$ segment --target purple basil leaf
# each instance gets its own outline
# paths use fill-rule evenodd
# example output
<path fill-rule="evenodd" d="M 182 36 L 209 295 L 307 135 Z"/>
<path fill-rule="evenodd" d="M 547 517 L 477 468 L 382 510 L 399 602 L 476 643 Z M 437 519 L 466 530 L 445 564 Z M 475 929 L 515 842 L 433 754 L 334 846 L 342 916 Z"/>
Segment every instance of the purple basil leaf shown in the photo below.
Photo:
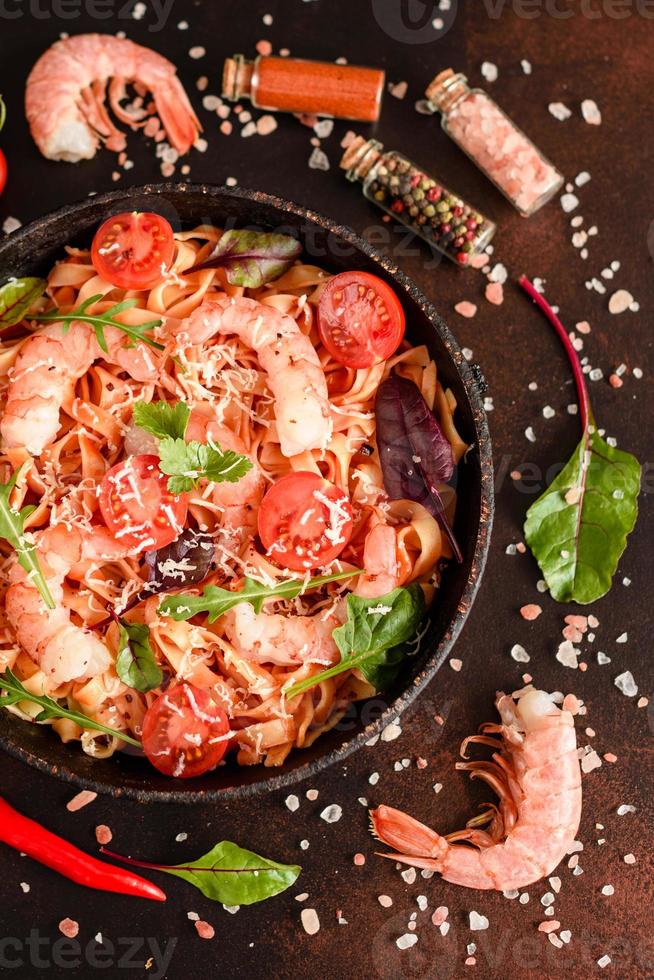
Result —
<path fill-rule="evenodd" d="M 410 499 L 423 505 L 438 521 L 449 540 L 457 561 L 462 561 L 461 551 L 444 514 L 444 505 L 437 485 L 449 481 L 454 473 L 454 460 L 451 446 L 417 386 L 411 381 L 393 373 L 378 389 L 375 405 L 377 443 L 386 491 L 392 499 Z"/>
<path fill-rule="evenodd" d="M 123 613 L 145 599 L 152 595 L 185 588 L 203 581 L 209 573 L 214 559 L 215 544 L 211 534 L 199 532 L 189 528 L 183 531 L 179 537 L 169 545 L 156 551 L 145 552 L 144 559 L 149 572 L 147 582 L 141 592 L 132 598 L 122 611 Z"/>
<path fill-rule="evenodd" d="M 257 288 L 280 277 L 301 254 L 302 246 L 296 239 L 287 235 L 234 229 L 224 233 L 218 242 L 211 257 L 187 271 L 197 271 L 201 269 L 223 267 L 226 271 L 229 284 L 252 288 Z"/>

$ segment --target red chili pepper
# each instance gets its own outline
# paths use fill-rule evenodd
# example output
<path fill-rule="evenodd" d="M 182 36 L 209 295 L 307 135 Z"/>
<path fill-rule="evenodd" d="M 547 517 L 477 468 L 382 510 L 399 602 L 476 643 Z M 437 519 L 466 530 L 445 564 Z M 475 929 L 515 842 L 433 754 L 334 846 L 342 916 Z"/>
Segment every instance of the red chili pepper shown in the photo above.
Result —
<path fill-rule="evenodd" d="M 137 875 L 93 858 L 14 809 L 0 797 L 0 840 L 13 847 L 79 884 L 100 890 L 131 895 L 158 901 L 166 901 L 166 895 L 160 888 Z"/>

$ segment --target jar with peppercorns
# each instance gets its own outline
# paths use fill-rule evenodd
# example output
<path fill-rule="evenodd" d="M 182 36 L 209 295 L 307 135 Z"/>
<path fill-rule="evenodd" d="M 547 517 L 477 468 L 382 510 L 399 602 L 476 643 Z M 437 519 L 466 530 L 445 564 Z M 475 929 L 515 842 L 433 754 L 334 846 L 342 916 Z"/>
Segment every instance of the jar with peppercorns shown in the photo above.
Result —
<path fill-rule="evenodd" d="M 356 136 L 344 152 L 340 165 L 349 180 L 363 182 L 363 195 L 416 233 L 438 252 L 446 256 L 461 266 L 467 265 L 473 256 L 483 251 L 495 234 L 496 225 L 475 208 L 445 186 L 435 177 L 428 174 L 402 154 L 393 150 L 385 151 L 383 145 L 376 140 Z"/>

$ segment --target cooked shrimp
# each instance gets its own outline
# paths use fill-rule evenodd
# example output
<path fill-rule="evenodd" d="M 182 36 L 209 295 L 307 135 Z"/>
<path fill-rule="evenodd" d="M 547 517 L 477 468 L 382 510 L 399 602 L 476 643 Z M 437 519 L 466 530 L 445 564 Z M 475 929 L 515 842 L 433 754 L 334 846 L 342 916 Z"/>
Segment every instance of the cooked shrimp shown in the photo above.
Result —
<path fill-rule="evenodd" d="M 116 117 L 134 129 L 146 124 L 147 109 L 131 107 L 125 110 L 120 104 L 126 94 L 126 85 L 133 83 L 152 94 L 157 114 L 171 144 L 181 154 L 186 153 L 195 142 L 202 128 L 171 62 L 148 48 L 111 35 L 83 34 L 56 41 L 37 61 L 28 78 L 26 88 L 26 113 L 32 135 L 43 155 L 49 159 L 73 162 L 94 157 L 101 139 L 114 152 L 125 150 L 125 135 L 112 123 L 104 103 L 108 83 L 110 105 Z"/>
<path fill-rule="evenodd" d="M 103 528 L 95 528 L 91 531 L 60 524 L 51 526 L 39 534 L 37 545 L 40 564 L 56 606 L 52 611 L 48 609 L 36 587 L 22 568 L 16 562 L 12 567 L 5 599 L 6 616 L 19 644 L 40 667 L 51 683 L 53 689 L 65 682 L 75 680 L 88 680 L 104 672 L 113 663 L 113 656 L 103 640 L 95 633 L 72 623 L 69 609 L 64 604 L 64 579 L 82 561 L 105 561 L 124 557 L 130 553 L 129 549 L 119 543 Z"/>
<path fill-rule="evenodd" d="M 445 880 L 471 888 L 505 890 L 522 888 L 550 874 L 565 856 L 578 831 L 582 801 L 581 780 L 573 718 L 570 712 L 557 707 L 549 694 L 530 685 L 510 696 L 500 693 L 496 702 L 503 724 L 484 724 L 481 729 L 483 734 L 467 738 L 460 749 L 464 759 L 467 745 L 475 742 L 496 747 L 492 761 L 458 763 L 457 768 L 469 771 L 472 778 L 482 778 L 491 785 L 501 800 L 498 808 L 491 804 L 486 812 L 468 822 L 467 829 L 442 836 L 403 812 L 383 805 L 371 812 L 373 834 L 402 853 L 381 855 L 397 861 L 439 872 Z M 478 829 L 485 824 L 489 825 L 487 830 Z"/>
<path fill-rule="evenodd" d="M 320 614 L 309 616 L 267 613 L 263 611 L 257 615 L 251 603 L 240 603 L 227 613 L 223 620 L 225 632 L 229 640 L 244 659 L 260 663 L 271 663 L 283 666 L 292 666 L 308 662 L 328 666 L 340 661 L 340 654 L 332 636 L 333 630 L 344 622 L 346 616 L 344 604 L 339 601 L 329 615 Z"/>
<path fill-rule="evenodd" d="M 267 373 L 268 383 L 275 400 L 276 427 L 283 455 L 289 457 L 307 450 L 325 448 L 331 436 L 330 410 L 325 376 L 317 354 L 309 338 L 302 333 L 294 319 L 252 299 L 222 297 L 216 300 L 207 300 L 191 314 L 176 334 L 178 342 L 200 345 L 218 333 L 235 334 L 257 353 L 261 367 Z"/>
<path fill-rule="evenodd" d="M 105 330 L 108 352 L 102 351 L 89 324 L 77 321 L 66 334 L 61 324 L 54 323 L 29 336 L 22 345 L 10 375 L 6 408 L 0 424 L 0 430 L 5 448 L 25 447 L 32 455 L 38 456 L 55 438 L 60 426 L 59 413 L 64 402 L 73 389 L 76 380 L 84 375 L 98 358 L 120 366 L 136 380 L 144 382 L 157 380 L 158 374 L 152 352 L 145 344 L 139 343 L 130 348 L 126 346 L 127 337 L 119 328 L 109 327 Z"/>
<path fill-rule="evenodd" d="M 258 509 L 264 493 L 265 481 L 257 461 L 248 455 L 245 444 L 231 429 L 217 421 L 213 407 L 207 403 L 198 405 L 192 410 L 185 435 L 188 439 L 218 444 L 222 450 L 229 450 L 248 456 L 253 465 L 251 470 L 236 483 L 222 482 L 213 484 L 211 490 L 211 501 L 222 510 L 222 519 L 221 526 L 241 543 L 256 533 Z"/>
<path fill-rule="evenodd" d="M 395 529 L 390 525 L 378 523 L 367 534 L 364 545 L 363 562 L 364 574 L 360 576 L 355 589 L 355 594 L 368 598 L 375 598 L 388 594 L 400 584 L 399 573 L 399 564 L 397 558 L 397 537 Z"/>

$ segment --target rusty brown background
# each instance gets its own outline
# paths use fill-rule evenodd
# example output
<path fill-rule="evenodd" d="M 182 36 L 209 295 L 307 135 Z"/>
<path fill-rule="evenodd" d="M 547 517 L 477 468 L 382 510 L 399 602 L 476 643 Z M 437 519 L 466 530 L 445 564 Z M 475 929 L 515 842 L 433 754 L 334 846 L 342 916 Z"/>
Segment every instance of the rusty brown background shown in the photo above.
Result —
<path fill-rule="evenodd" d="M 363 749 L 346 763 L 299 787 L 300 809 L 290 814 L 282 793 L 228 807 L 154 808 L 101 798 L 74 816 L 64 809 L 73 789 L 5 757 L 0 760 L 3 793 L 10 802 L 91 851 L 95 824 L 110 824 L 117 850 L 172 862 L 199 855 L 223 837 L 305 868 L 296 886 L 274 901 L 230 915 L 181 882 L 161 881 L 171 895 L 165 908 L 82 890 L 6 848 L 0 851 L 0 934 L 23 944 L 23 965 L 4 964 L 6 974 L 30 978 L 40 972 L 24 946 L 32 928 L 54 942 L 64 915 L 79 920 L 83 946 L 100 930 L 107 940 L 153 937 L 178 940 L 167 976 L 395 978 L 652 976 L 654 965 L 652 938 L 652 712 L 617 692 L 612 679 L 631 668 L 643 696 L 652 692 L 652 492 L 641 497 L 641 515 L 610 596 L 592 607 L 600 622 L 595 643 L 582 645 L 588 672 L 571 672 L 553 659 L 567 609 L 536 593 L 537 569 L 530 556 L 504 554 L 508 544 L 517 542 L 531 494 L 518 492 L 507 473 L 525 462 L 546 468 L 567 458 L 578 438 L 577 423 L 564 409 L 573 398 L 570 375 L 557 340 L 510 280 L 501 309 L 484 302 L 482 276 L 432 264 L 427 253 L 380 225 L 378 213 L 338 173 L 339 142 L 349 125 L 340 122 L 324 145 L 332 163 L 327 174 L 307 169 L 310 132 L 290 117 L 266 140 L 219 136 L 214 115 L 199 110 L 209 144 L 206 155 L 192 154 L 191 180 L 221 182 L 232 174 L 243 184 L 292 198 L 373 235 L 387 234 L 387 243 L 482 365 L 496 406 L 490 417 L 497 471 L 497 512 L 491 556 L 479 598 L 454 654 L 464 662 L 459 674 L 446 665 L 414 708 L 403 717 L 401 738 Z M 52 17 L 50 4 L 7 2 L 0 10 L 0 84 L 10 115 L 1 139 L 10 164 L 10 182 L 0 202 L 0 220 L 14 214 L 24 222 L 92 190 L 109 189 L 114 162 L 108 153 L 75 168 L 42 160 L 30 140 L 22 113 L 22 88 L 31 63 L 61 32 L 122 31 L 174 59 L 196 106 L 195 78 L 207 73 L 214 93 L 223 56 L 252 49 L 261 37 L 298 55 L 383 65 L 391 82 L 409 82 L 405 100 L 387 97 L 376 135 L 442 176 L 499 222 L 494 258 L 505 262 L 512 280 L 522 272 L 547 280 L 547 292 L 569 327 L 586 318 L 594 327 L 583 352 L 607 374 L 620 363 L 645 370 L 643 381 L 629 375 L 618 392 L 602 381 L 590 385 L 595 414 L 620 445 L 635 452 L 651 472 L 652 262 L 654 205 L 652 120 L 654 4 L 608 0 L 530 4 L 452 0 L 449 14 L 433 4 L 330 0 L 175 3 L 164 30 L 148 30 L 158 21 L 151 8 L 142 21 L 120 18 L 121 2 L 110 19 Z M 396 804 L 445 832 L 461 826 L 485 794 L 453 771 L 459 740 L 492 714 L 494 691 L 518 688 L 523 667 L 510 659 L 509 648 L 518 641 L 532 654 L 528 668 L 539 686 L 577 693 L 589 711 L 578 723 L 579 742 L 619 757 L 585 777 L 579 877 L 562 864 L 554 917 L 573 934 L 569 946 L 557 951 L 537 929 L 547 883 L 529 887 L 529 904 L 455 888 L 435 879 L 406 884 L 391 864 L 376 858 L 360 798 Z M 521 219 L 441 132 L 436 120 L 416 115 L 412 105 L 433 73 L 451 64 L 479 82 L 484 59 L 501 69 L 490 91 L 570 178 L 587 169 L 593 180 L 577 192 L 586 226 L 599 226 L 586 263 L 570 245 L 570 219 L 555 201 L 530 220 Z M 585 289 L 584 281 L 616 259 L 623 265 L 612 285 L 628 288 L 640 303 L 640 313 L 609 316 L 606 298 Z M 152 151 L 135 136 L 129 146 L 133 184 L 157 178 Z M 306 891 L 323 924 L 317 937 L 304 935 L 296 895 Z M 450 26 L 444 31 L 401 24 L 393 10 L 417 15 L 430 9 Z M 150 976 L 142 942 L 132 965 L 107 965 L 104 976 Z M 87 962 L 50 968 L 49 975 L 91 977 L 104 972 Z M 217 928 L 213 942 L 198 939 L 186 912 L 195 911 Z M 452 929 L 444 939 L 428 919 L 434 907 L 448 905 Z M 402 952 L 394 943 L 416 911 L 419 942 Z M 582 122 L 579 103 L 593 97 L 603 112 L 601 127 Z M 451 308 L 464 297 L 480 304 L 476 319 L 464 322 Z M 466 916 L 472 908 L 490 918 L 489 931 L 471 934 Z M 518 608 L 540 600 L 545 611 L 535 624 L 521 621 Z M 550 101 L 564 101 L 573 111 L 573 118 L 559 123 L 546 110 Z M 328 826 L 318 815 L 330 802 L 343 805 L 341 822 Z M 198 43 L 208 50 L 202 61 L 190 61 L 187 50 Z M 463 966 L 471 940 L 477 943 L 476 966 Z M 598 648 L 614 658 L 609 666 L 596 665 Z M 621 802 L 637 806 L 634 814 L 616 815 Z M 601 972 L 595 962 L 607 952 L 613 963 Z M 392 909 L 380 908 L 379 894 L 393 896 Z M 416 896 L 427 895 L 428 912 L 419 912 Z M 524 439 L 528 424 L 537 432 L 535 445 Z M 549 422 L 541 414 L 545 403 L 557 410 Z M 365 867 L 352 866 L 358 851 L 367 855 Z M 519 60 L 529 59 L 534 73 L 525 76 Z M 316 803 L 305 800 L 309 787 L 320 791 Z M 630 851 L 638 858 L 632 867 L 621 860 Z M 611 883 L 616 894 L 605 898 L 600 888 Z M 272 28 L 262 25 L 263 13 L 274 15 Z M 400 773 L 393 764 L 411 760 Z M 627 630 L 625 646 L 614 640 Z M 39 954 L 52 959 L 48 943 Z"/>

